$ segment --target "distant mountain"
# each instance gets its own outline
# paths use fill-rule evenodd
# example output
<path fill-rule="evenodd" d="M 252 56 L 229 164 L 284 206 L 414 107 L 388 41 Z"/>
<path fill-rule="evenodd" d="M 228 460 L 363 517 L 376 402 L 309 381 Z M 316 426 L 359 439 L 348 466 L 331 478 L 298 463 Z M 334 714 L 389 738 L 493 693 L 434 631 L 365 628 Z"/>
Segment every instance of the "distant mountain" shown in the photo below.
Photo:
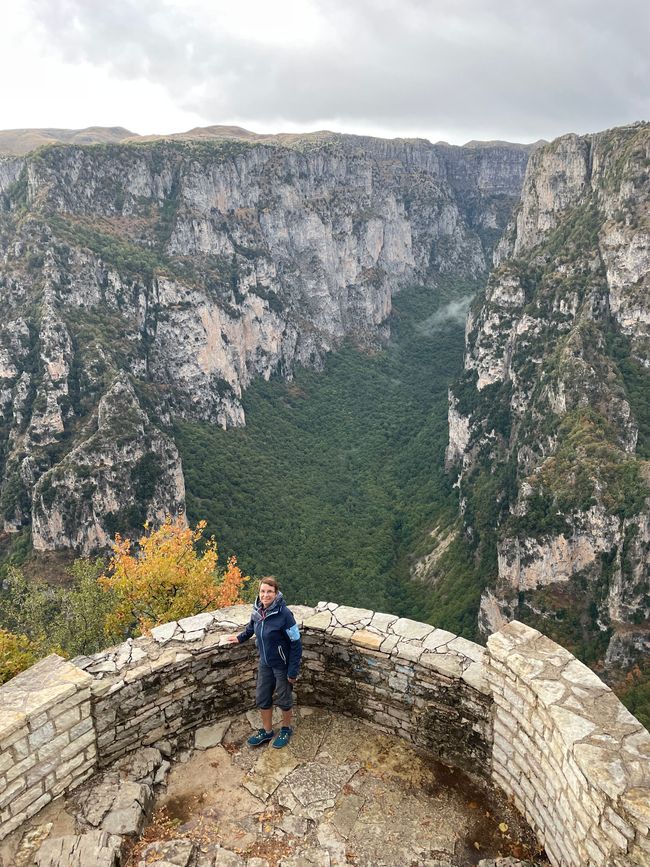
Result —
<path fill-rule="evenodd" d="M 17 129 L 0 131 L 0 155 L 24 155 L 44 145 L 63 143 L 80 145 L 106 143 L 117 143 L 136 136 L 123 127 L 89 127 L 81 130 L 72 130 L 51 128 L 35 129 Z"/>
<path fill-rule="evenodd" d="M 326 130 L 298 133 L 261 134 L 234 125 L 212 125 L 204 127 L 196 127 L 184 132 L 165 134 L 153 134 L 139 135 L 121 127 L 104 127 L 94 126 L 79 130 L 45 128 L 0 130 L 0 155 L 24 155 L 44 145 L 59 144 L 76 144 L 81 145 L 132 142 L 145 143 L 159 141 L 203 141 L 231 139 L 259 143 L 272 143 L 289 146 L 299 141 L 323 143 L 337 139 L 342 134 Z M 531 151 L 544 142 L 527 145 L 497 141 L 486 142 L 472 141 L 462 146 L 470 150 L 486 149 L 491 150 L 498 148 Z M 396 142 L 419 141 L 415 139 L 397 138 L 390 140 Z M 372 140 L 372 137 L 348 136 L 352 138 Z M 441 142 L 441 146 L 454 147 Z"/>

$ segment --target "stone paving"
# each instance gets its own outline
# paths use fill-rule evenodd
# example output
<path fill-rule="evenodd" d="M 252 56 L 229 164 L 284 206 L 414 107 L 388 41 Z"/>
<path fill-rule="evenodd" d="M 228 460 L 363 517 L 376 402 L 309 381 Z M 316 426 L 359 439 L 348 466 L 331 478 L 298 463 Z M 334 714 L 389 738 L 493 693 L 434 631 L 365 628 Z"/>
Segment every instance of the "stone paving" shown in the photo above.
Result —
<path fill-rule="evenodd" d="M 184 752 L 172 766 L 163 790 L 158 796 L 151 820 L 138 843 L 127 845 L 126 867 L 151 865 L 183 867 L 260 867 L 353 864 L 360 865 L 425 865 L 431 867 L 522 863 L 517 858 L 530 857 L 538 850 L 528 827 L 513 807 L 493 792 L 482 792 L 461 773 L 427 759 L 402 740 L 381 733 L 357 721 L 319 709 L 298 710 L 295 733 L 289 747 L 278 751 L 267 745 L 251 750 L 245 739 L 260 724 L 255 711 L 196 733 L 197 750 Z M 115 784 L 109 775 L 91 791 L 86 788 L 64 803 L 63 814 L 75 812 L 79 832 L 80 810 L 87 830 L 88 820 L 97 825 L 102 793 Z M 41 849 L 25 847 L 18 861 L 21 867 L 78 863 L 84 867 L 84 860 L 57 860 L 62 847 L 53 839 L 43 845 L 43 825 L 28 830 Z M 87 845 L 97 844 L 98 857 L 115 837 L 109 837 L 105 830 L 90 830 Z M 49 827 L 66 824 L 61 814 Z"/>
<path fill-rule="evenodd" d="M 219 744 L 172 768 L 166 794 L 161 797 L 151 830 L 145 832 L 145 840 L 157 832 L 156 825 L 173 825 L 175 834 L 198 843 L 201 867 L 224 863 L 255 867 L 346 864 L 369 865 L 473 865 L 490 856 L 528 855 L 537 850 L 530 831 L 511 805 L 477 789 L 464 775 L 424 758 L 404 741 L 381 733 L 357 721 L 321 710 L 302 709 L 298 714 L 295 734 L 289 747 L 278 751 L 267 745 L 251 750 L 244 741 L 259 722 L 255 712 L 234 719 Z M 141 844 L 132 855 L 131 864 L 147 863 Z"/>

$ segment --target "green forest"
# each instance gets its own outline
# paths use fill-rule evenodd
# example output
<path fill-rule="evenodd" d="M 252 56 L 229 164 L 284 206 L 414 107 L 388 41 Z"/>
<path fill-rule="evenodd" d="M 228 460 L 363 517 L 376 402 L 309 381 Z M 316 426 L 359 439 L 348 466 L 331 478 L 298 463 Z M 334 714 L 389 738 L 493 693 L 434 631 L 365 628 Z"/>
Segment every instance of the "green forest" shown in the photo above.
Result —
<path fill-rule="evenodd" d="M 441 625 L 474 636 L 480 586 L 455 587 L 449 604 L 437 607 L 434 592 L 409 580 L 409 555 L 436 525 L 452 525 L 457 519 L 457 499 L 444 469 L 444 452 L 447 442 L 447 388 L 462 368 L 464 317 L 467 302 L 477 286 L 465 283 L 449 283 L 434 291 L 417 288 L 406 289 L 394 298 L 390 344 L 380 351 L 367 351 L 350 344 L 327 357 L 324 371 L 298 370 L 293 381 L 256 381 L 245 393 L 246 428 L 225 431 L 202 423 L 179 423 L 174 432 L 183 460 L 189 521 L 206 520 L 224 555 L 236 552 L 243 570 L 256 575 L 276 575 L 291 603 L 313 604 L 323 599 L 429 619 L 437 615 Z M 458 565 L 467 555 L 456 549 Z"/>

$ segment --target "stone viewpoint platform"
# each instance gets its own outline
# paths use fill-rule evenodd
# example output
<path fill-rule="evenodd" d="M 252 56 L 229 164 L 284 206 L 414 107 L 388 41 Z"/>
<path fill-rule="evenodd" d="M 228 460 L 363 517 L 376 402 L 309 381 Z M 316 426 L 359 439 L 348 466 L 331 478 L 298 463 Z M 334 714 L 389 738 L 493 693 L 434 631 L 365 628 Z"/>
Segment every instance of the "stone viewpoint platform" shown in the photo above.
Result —
<path fill-rule="evenodd" d="M 487 649 L 431 626 L 395 616 L 323 602 L 316 608 L 292 608 L 303 629 L 304 657 L 299 689 L 301 706 L 316 706 L 366 723 L 377 732 L 400 739 L 423 755 L 464 772 L 478 784 L 497 787 L 522 812 L 553 865 L 650 866 L 650 735 L 593 672 L 539 632 L 513 621 L 489 639 Z M 0 688 L 0 840 L 15 832 L 59 795 L 85 791 L 107 775 L 117 785 L 107 813 L 93 826 L 93 794 L 74 833 L 46 839 L 42 865 L 94 863 L 115 864 L 123 831 L 135 838 L 151 808 L 153 786 L 164 778 L 171 758 L 184 756 L 203 730 L 231 721 L 251 708 L 256 660 L 253 646 L 221 645 L 222 635 L 239 629 L 249 619 L 248 605 L 199 615 L 155 628 L 151 634 L 91 656 L 67 662 L 51 655 Z M 146 863 L 180 863 L 161 853 Z M 120 801 L 124 781 L 131 787 L 130 801 Z M 413 863 L 427 863 L 426 859 L 413 852 Z M 344 863 L 341 852 L 327 863 Z"/>

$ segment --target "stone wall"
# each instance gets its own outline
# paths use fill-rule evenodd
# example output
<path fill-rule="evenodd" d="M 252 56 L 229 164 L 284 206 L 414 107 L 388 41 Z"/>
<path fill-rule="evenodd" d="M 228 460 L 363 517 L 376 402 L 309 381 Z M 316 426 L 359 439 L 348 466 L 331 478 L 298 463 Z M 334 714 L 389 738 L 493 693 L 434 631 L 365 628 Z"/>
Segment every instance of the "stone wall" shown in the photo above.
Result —
<path fill-rule="evenodd" d="M 650 736 L 588 668 L 538 632 L 513 622 L 490 638 L 487 649 L 430 625 L 371 611 L 322 602 L 317 608 L 292 608 L 303 631 L 304 659 L 298 687 L 299 703 L 325 706 L 360 717 L 383 730 L 404 737 L 433 756 L 499 785 L 512 796 L 543 842 L 553 865 L 650 865 Z M 245 645 L 220 644 L 224 634 L 240 631 L 249 618 L 248 606 L 207 613 L 155 628 L 152 634 L 68 663 L 51 656 L 0 689 L 0 839 L 54 797 L 140 745 L 164 745 L 167 751 L 191 745 L 194 729 L 253 706 L 256 655 L 252 641 Z"/>
<path fill-rule="evenodd" d="M 401 736 L 445 762 L 462 768 L 472 776 L 487 779 L 490 773 L 492 703 L 483 667 L 484 648 L 444 630 L 404 618 L 329 603 L 320 607 L 316 614 L 304 620 L 303 675 L 300 682 L 300 696 L 307 704 L 324 705 L 366 720 L 384 731 Z"/>
<path fill-rule="evenodd" d="M 617 699 L 608 687 L 590 670 L 567 651 L 539 632 L 518 622 L 512 622 L 488 638 L 487 674 L 494 701 L 494 745 L 492 753 L 492 772 L 495 782 L 509 795 L 537 833 L 553 864 L 574 866 L 593 865 L 620 867 L 624 865 L 650 865 L 650 735 Z"/>
<path fill-rule="evenodd" d="M 250 612 L 248 605 L 199 615 L 153 628 L 151 636 L 133 640 L 88 658 L 78 658 L 75 662 L 93 677 L 93 715 L 97 736 L 98 765 L 103 768 L 140 745 L 148 746 L 166 740 L 175 745 L 180 737 L 182 743 L 197 727 L 230 714 L 242 712 L 251 706 L 255 683 L 254 644 L 218 646 L 224 633 L 239 632 L 248 620 Z"/>
<path fill-rule="evenodd" d="M 52 799 L 82 782 L 93 773 L 97 763 L 94 726 L 91 716 L 91 676 L 53 654 L 17 676 L 0 689 L 0 840 L 36 813 Z"/>

